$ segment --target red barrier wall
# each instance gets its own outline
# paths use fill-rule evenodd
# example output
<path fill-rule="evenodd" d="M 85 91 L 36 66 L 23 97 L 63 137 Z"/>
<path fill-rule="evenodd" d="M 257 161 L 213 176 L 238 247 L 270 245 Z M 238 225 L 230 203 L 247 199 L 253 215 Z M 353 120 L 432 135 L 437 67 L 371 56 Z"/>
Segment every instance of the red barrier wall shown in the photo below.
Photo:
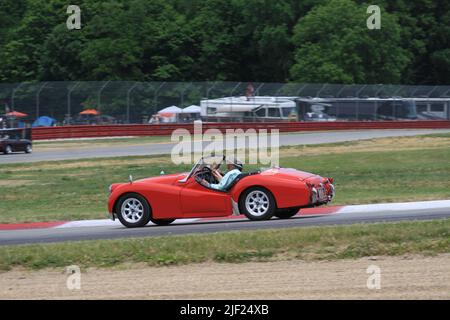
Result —
<path fill-rule="evenodd" d="M 245 130 L 250 129 L 278 129 L 282 132 L 311 131 L 344 130 L 375 129 L 450 129 L 450 121 L 383 121 L 373 122 L 367 121 L 365 122 L 281 122 L 259 123 L 203 123 L 203 131 L 213 128 L 221 130 L 223 132 L 227 129 L 241 129 Z M 171 135 L 174 129 L 184 128 L 193 133 L 193 124 L 178 124 L 138 125 L 135 124 L 131 125 L 93 125 L 32 128 L 32 136 L 34 140 L 77 138 L 111 137 L 126 136 L 154 136 Z"/>

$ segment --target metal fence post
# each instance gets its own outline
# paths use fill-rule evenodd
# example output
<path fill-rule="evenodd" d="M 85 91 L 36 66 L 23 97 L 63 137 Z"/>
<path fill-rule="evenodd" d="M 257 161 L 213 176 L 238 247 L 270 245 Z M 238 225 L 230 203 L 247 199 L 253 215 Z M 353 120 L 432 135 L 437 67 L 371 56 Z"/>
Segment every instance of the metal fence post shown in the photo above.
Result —
<path fill-rule="evenodd" d="M 356 96 L 358 99 L 360 94 L 367 86 L 368 85 L 364 85 L 361 89 L 356 92 Z"/>
<path fill-rule="evenodd" d="M 48 83 L 49 82 L 44 82 L 44 83 L 39 89 L 36 96 L 36 119 L 39 118 L 40 114 L 40 94 L 44 88 L 45 88 Z"/>
<path fill-rule="evenodd" d="M 340 98 L 339 97 L 342 91 L 344 91 L 344 89 L 349 85 L 343 85 L 343 86 L 336 94 L 336 98 Z"/>
<path fill-rule="evenodd" d="M 415 88 L 411 94 L 411 97 L 414 97 L 416 92 L 419 90 L 420 86 L 418 84 L 417 88 Z"/>
<path fill-rule="evenodd" d="M 254 96 L 259 96 L 260 92 L 260 90 L 265 84 L 266 83 L 261 83 L 263 84 L 260 84 L 256 90 L 254 92 Z"/>
<path fill-rule="evenodd" d="M 320 97 L 320 93 L 324 90 L 327 85 L 328 84 L 324 84 L 321 88 L 316 94 L 316 97 Z"/>
<path fill-rule="evenodd" d="M 429 91 L 427 95 L 428 97 L 429 99 L 431 95 L 438 87 L 439 86 L 434 86 L 432 90 Z"/>
<path fill-rule="evenodd" d="M 181 92 L 180 97 L 180 108 L 183 108 L 184 104 L 184 95 L 187 89 L 190 89 L 188 88 L 192 87 L 193 83 L 191 82 L 189 82 L 189 83 L 186 87 L 185 86 Z"/>
<path fill-rule="evenodd" d="M 449 86 L 449 90 L 445 91 L 440 97 L 448 97 L 447 94 L 448 93 L 450 92 L 450 88 Z"/>
<path fill-rule="evenodd" d="M 67 124 L 70 124 L 71 116 L 71 95 L 72 93 L 76 88 L 79 84 L 81 82 L 76 82 L 73 87 L 72 87 L 69 89 L 67 99 L 68 99 L 67 104 L 67 119 L 69 123 Z"/>
<path fill-rule="evenodd" d="M 211 87 L 207 89 L 206 94 L 206 98 L 209 99 L 209 95 L 210 93 L 215 87 L 217 83 L 216 80 Z"/>
<path fill-rule="evenodd" d="M 97 108 L 100 113 L 101 107 L 101 94 L 102 92 L 111 81 L 107 81 L 100 89 L 98 93 Z"/>
<path fill-rule="evenodd" d="M 359 98 L 360 93 L 368 86 L 366 85 L 363 86 L 357 91 L 355 95 L 357 99 L 358 98 Z M 359 100 L 357 101 L 356 114 L 357 112 L 356 116 L 356 120 L 359 120 L 359 112 L 360 104 Z"/>
<path fill-rule="evenodd" d="M 127 101 L 126 118 L 127 124 L 131 123 L 130 122 L 130 96 L 132 91 L 140 84 L 139 82 L 135 82 L 133 86 L 127 91 Z"/>
<path fill-rule="evenodd" d="M 15 111 L 15 95 L 18 90 L 26 83 L 22 82 L 14 89 L 13 89 L 12 93 L 11 102 L 11 111 Z"/>
<path fill-rule="evenodd" d="M 378 96 L 379 92 L 381 92 L 382 89 L 383 91 L 384 86 L 381 84 L 379 84 L 379 89 L 377 92 L 376 90 L 375 97 L 380 97 Z"/>
<path fill-rule="evenodd" d="M 232 90 L 230 91 L 230 95 L 232 98 L 235 91 L 241 84 L 241 82 L 238 82 L 238 84 L 234 86 Z"/>
<path fill-rule="evenodd" d="M 303 84 L 300 88 L 296 93 L 297 97 L 300 97 L 300 94 L 307 85 L 308 84 Z"/>
<path fill-rule="evenodd" d="M 401 86 L 401 84 L 398 89 L 395 91 L 394 92 L 392 95 L 392 96 L 396 96 L 397 92 L 398 92 L 405 86 Z"/>
<path fill-rule="evenodd" d="M 231 110 L 233 110 L 233 96 L 234 92 L 241 84 L 241 82 L 238 82 L 238 84 L 234 86 L 232 90 L 230 91 L 231 105 Z"/>
<path fill-rule="evenodd" d="M 157 107 L 158 95 L 158 94 L 160 90 L 166 83 L 167 82 L 164 82 L 155 90 L 154 95 L 154 110 L 153 114 L 156 114 L 157 110 L 156 112 Z"/>

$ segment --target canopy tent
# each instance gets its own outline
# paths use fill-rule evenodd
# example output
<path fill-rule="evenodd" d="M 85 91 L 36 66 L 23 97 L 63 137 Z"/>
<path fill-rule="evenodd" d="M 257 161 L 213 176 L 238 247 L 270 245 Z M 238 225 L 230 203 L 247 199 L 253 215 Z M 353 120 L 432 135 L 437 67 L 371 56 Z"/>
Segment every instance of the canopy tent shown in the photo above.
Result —
<path fill-rule="evenodd" d="M 42 116 L 33 122 L 32 127 L 47 127 L 54 126 L 56 122 L 56 120 L 50 117 L 46 116 Z"/>
<path fill-rule="evenodd" d="M 10 117 L 25 117 L 29 116 L 27 114 L 16 111 L 11 111 L 13 112 L 9 112 L 5 114 L 5 116 Z"/>
<path fill-rule="evenodd" d="M 99 115 L 100 113 L 100 112 L 94 109 L 87 109 L 79 113 L 81 115 Z"/>
<path fill-rule="evenodd" d="M 158 110 L 158 114 L 178 114 L 182 112 L 182 109 L 176 106 L 169 106 L 171 107 L 167 107 L 159 111 Z"/>
<path fill-rule="evenodd" d="M 190 113 L 188 114 L 195 113 L 201 113 L 201 108 L 200 106 L 192 105 L 188 107 L 187 107 L 183 109 L 182 108 L 182 113 Z"/>

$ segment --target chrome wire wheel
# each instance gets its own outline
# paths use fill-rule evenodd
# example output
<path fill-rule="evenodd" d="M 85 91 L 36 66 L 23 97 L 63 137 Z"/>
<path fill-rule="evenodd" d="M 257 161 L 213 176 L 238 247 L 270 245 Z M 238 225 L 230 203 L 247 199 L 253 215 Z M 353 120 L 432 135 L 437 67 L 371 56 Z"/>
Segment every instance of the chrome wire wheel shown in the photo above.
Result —
<path fill-rule="evenodd" d="M 32 147 L 29 143 L 26 147 L 25 153 L 26 152 L 27 153 L 31 153 L 32 151 Z"/>
<path fill-rule="evenodd" d="M 270 203 L 269 202 L 269 198 L 265 192 L 259 190 L 255 190 L 255 191 L 250 192 L 247 196 L 245 200 L 245 205 L 247 212 L 253 216 L 258 217 L 262 216 L 268 212 Z"/>
<path fill-rule="evenodd" d="M 142 218 L 144 214 L 144 207 L 141 201 L 135 198 L 128 198 L 122 203 L 121 210 L 121 215 L 126 222 L 131 223 L 135 223 L 139 222 Z"/>
<path fill-rule="evenodd" d="M 5 149 L 5 152 L 3 153 L 7 154 L 11 154 L 12 152 L 12 147 L 9 145 L 7 145 Z"/>

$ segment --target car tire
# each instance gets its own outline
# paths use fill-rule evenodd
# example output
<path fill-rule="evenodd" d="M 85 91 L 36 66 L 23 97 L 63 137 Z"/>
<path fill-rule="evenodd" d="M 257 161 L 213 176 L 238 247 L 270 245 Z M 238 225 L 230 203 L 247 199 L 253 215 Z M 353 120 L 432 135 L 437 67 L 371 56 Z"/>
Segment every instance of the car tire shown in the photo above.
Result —
<path fill-rule="evenodd" d="M 12 153 L 12 149 L 11 145 L 7 145 L 4 150 L 4 154 L 10 154 Z"/>
<path fill-rule="evenodd" d="M 295 208 L 281 209 L 276 212 L 275 215 L 277 218 L 282 219 L 288 219 L 294 216 L 299 212 L 299 208 Z"/>
<path fill-rule="evenodd" d="M 28 153 L 32 153 L 32 146 L 31 144 L 27 144 L 25 148 L 25 153 L 30 154 Z"/>
<path fill-rule="evenodd" d="M 274 198 L 271 192 L 265 188 L 259 187 L 253 187 L 246 190 L 241 194 L 239 202 L 239 208 L 240 212 L 244 214 L 248 219 L 256 221 L 267 220 L 271 218 L 274 214 L 276 209 L 276 203 Z"/>
<path fill-rule="evenodd" d="M 166 226 L 170 224 L 176 220 L 174 219 L 155 219 L 151 218 L 150 221 L 156 225 L 161 226 Z"/>
<path fill-rule="evenodd" d="M 129 228 L 143 227 L 149 223 L 151 216 L 151 208 L 149 204 L 145 198 L 138 194 L 134 193 L 129 193 L 122 196 L 117 203 L 116 208 L 116 214 L 120 222 L 125 226 Z"/>

